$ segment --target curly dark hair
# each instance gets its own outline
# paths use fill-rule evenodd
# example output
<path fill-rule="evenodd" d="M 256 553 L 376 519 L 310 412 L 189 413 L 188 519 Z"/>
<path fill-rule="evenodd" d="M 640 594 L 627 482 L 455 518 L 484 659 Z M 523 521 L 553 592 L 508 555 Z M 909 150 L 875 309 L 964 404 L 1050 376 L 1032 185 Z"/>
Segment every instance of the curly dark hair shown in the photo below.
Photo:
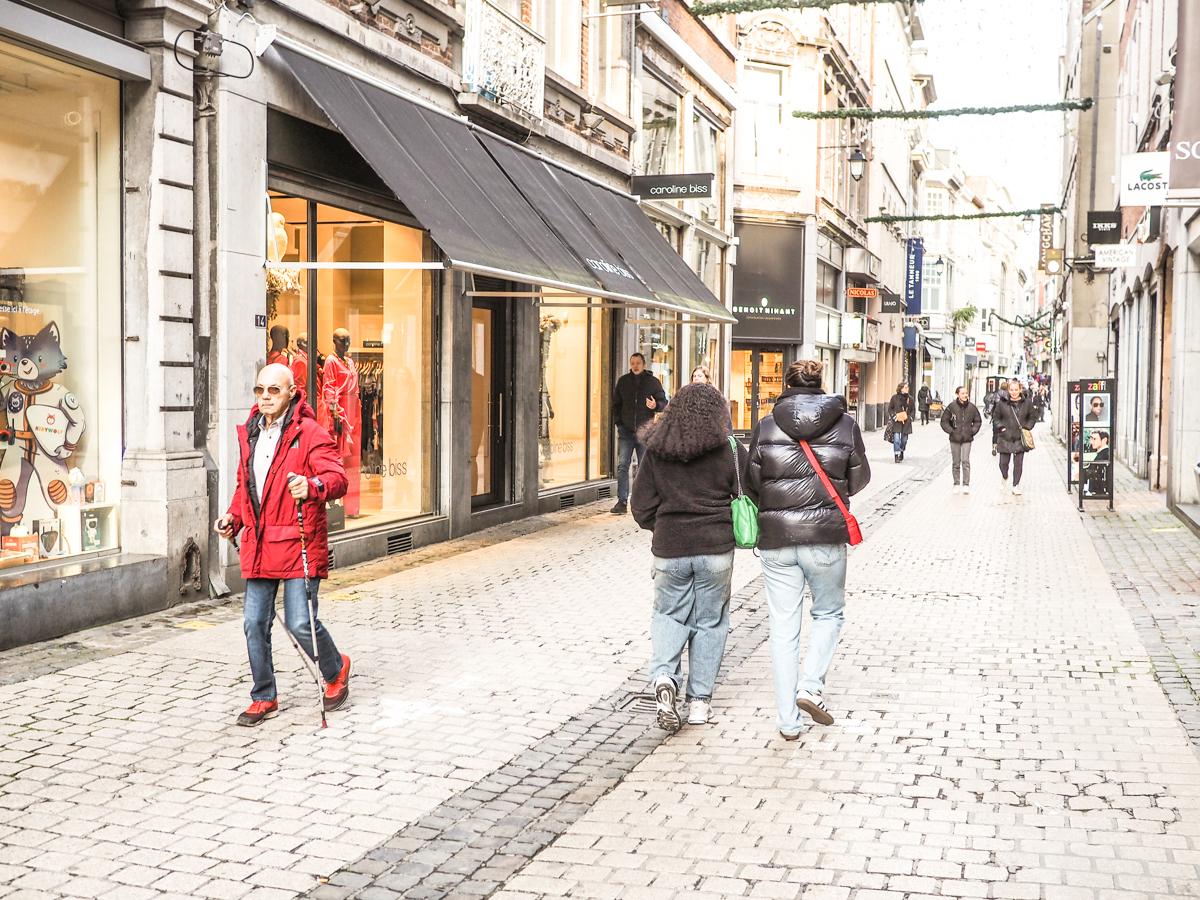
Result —
<path fill-rule="evenodd" d="M 671 401 L 661 419 L 645 427 L 642 432 L 642 441 L 649 451 L 665 459 L 681 462 L 687 462 L 726 444 L 730 433 L 730 419 L 728 406 L 722 393 L 710 384 L 692 383 L 683 387 Z"/>

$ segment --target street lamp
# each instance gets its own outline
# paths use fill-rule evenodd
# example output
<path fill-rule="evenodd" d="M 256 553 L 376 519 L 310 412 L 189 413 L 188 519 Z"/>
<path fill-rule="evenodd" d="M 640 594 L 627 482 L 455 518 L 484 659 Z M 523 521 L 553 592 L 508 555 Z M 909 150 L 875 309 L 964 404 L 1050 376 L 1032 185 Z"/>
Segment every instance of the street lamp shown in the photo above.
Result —
<path fill-rule="evenodd" d="M 1032 215 L 1026 215 L 1022 220 L 1023 231 L 1027 234 L 1031 234 L 1034 226 L 1034 220 Z"/>
<path fill-rule="evenodd" d="M 944 274 L 946 266 L 945 259 L 940 255 L 934 264 L 935 272 L 940 276 Z"/>
<path fill-rule="evenodd" d="M 855 147 L 848 158 L 850 176 L 856 182 L 861 181 L 865 173 L 867 159 L 860 147 Z"/>

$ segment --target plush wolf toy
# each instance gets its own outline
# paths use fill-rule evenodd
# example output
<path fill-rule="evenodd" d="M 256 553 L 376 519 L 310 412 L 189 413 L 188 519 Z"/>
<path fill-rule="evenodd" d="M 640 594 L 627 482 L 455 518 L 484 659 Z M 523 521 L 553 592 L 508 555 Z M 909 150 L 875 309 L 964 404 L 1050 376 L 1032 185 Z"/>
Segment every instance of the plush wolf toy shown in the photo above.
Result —
<path fill-rule="evenodd" d="M 58 507 L 68 499 L 68 460 L 76 450 L 85 428 L 84 417 L 77 398 L 63 385 L 52 382 L 67 366 L 67 359 L 62 350 L 58 326 L 51 322 L 35 335 L 19 335 L 7 328 L 0 328 L 0 433 L 5 439 L 0 445 L 0 534 L 6 535 L 21 521 L 54 516 Z"/>

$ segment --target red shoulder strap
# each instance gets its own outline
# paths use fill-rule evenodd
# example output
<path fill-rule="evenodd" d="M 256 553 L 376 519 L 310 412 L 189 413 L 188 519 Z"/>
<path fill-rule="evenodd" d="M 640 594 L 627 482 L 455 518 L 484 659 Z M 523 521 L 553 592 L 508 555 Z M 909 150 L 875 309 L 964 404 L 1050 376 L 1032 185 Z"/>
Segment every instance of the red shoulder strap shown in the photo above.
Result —
<path fill-rule="evenodd" d="M 800 440 L 799 443 L 815 473 L 845 519 L 849 520 L 849 511 L 817 459 L 809 443 L 805 440 Z"/>

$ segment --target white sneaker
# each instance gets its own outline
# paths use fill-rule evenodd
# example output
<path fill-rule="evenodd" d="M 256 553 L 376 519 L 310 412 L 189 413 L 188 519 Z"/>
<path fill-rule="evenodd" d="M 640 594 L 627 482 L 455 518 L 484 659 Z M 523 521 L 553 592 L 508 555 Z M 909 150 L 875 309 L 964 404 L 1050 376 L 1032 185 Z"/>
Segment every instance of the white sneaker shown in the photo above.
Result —
<path fill-rule="evenodd" d="M 954 484 L 952 493 L 956 495 L 962 493 L 961 485 Z"/>
<path fill-rule="evenodd" d="M 690 702 L 687 723 L 690 725 L 703 725 L 708 724 L 711 710 L 710 702 L 698 699 L 694 699 Z"/>
<path fill-rule="evenodd" d="M 677 695 L 677 689 L 672 679 L 666 675 L 660 675 L 655 681 L 653 687 L 656 700 L 657 721 L 660 727 L 669 732 L 674 733 L 680 729 L 682 722 L 676 707 Z"/>
<path fill-rule="evenodd" d="M 968 485 L 963 485 L 962 488 L 962 493 L 965 495 L 970 494 L 970 486 Z"/>
<path fill-rule="evenodd" d="M 819 724 L 824 725 L 831 725 L 834 721 L 822 697 L 806 691 L 798 691 L 796 699 L 797 706 Z"/>
<path fill-rule="evenodd" d="M 1012 490 L 1012 494 L 1018 496 L 1023 494 L 1022 489 L 1018 486 L 1014 485 L 1011 490 Z"/>

